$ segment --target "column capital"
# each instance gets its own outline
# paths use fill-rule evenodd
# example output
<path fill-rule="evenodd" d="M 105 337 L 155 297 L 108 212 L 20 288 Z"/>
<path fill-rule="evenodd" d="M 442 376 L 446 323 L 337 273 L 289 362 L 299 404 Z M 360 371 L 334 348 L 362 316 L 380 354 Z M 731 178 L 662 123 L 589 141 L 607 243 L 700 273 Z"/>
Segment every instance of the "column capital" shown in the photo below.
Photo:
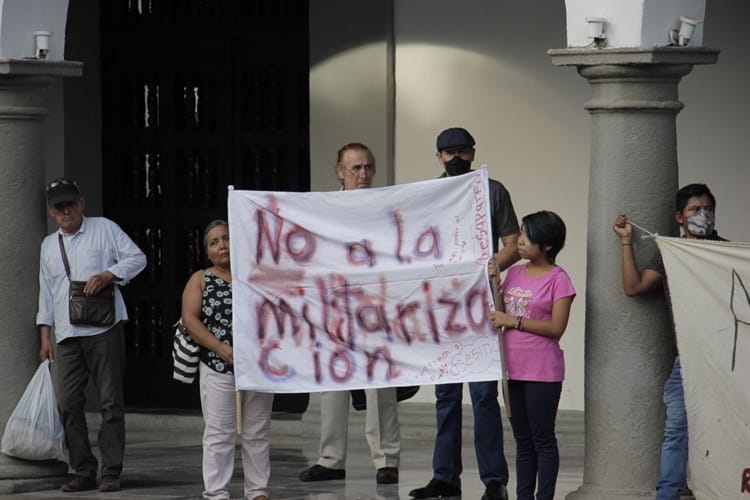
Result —
<path fill-rule="evenodd" d="M 76 61 L 54 61 L 31 59 L 0 59 L 0 79 L 5 79 L 5 77 L 16 77 L 20 76 L 24 77 L 33 76 L 62 77 L 78 77 L 82 75 L 83 71 L 83 63 Z"/>
<path fill-rule="evenodd" d="M 78 77 L 82 75 L 83 63 L 74 61 L 51 61 L 31 59 L 0 59 L 0 119 L 29 119 L 33 120 L 42 119 L 47 116 L 47 104 L 44 88 L 50 85 L 56 80 L 63 77 Z"/>
<path fill-rule="evenodd" d="M 719 49 L 699 47 L 632 47 L 604 49 L 584 48 L 554 49 L 547 51 L 556 66 L 576 66 L 578 73 L 593 85 L 593 96 L 584 106 L 590 113 L 626 111 L 642 111 L 677 114 L 683 107 L 683 103 L 679 101 L 677 85 L 683 76 L 689 73 L 695 64 L 714 64 L 718 59 Z"/>
<path fill-rule="evenodd" d="M 556 66 L 589 66 L 612 65 L 681 65 L 714 64 L 718 61 L 719 49 L 704 47 L 682 47 L 664 46 L 662 47 L 628 47 L 607 49 L 581 48 L 551 49 L 547 52 Z"/>

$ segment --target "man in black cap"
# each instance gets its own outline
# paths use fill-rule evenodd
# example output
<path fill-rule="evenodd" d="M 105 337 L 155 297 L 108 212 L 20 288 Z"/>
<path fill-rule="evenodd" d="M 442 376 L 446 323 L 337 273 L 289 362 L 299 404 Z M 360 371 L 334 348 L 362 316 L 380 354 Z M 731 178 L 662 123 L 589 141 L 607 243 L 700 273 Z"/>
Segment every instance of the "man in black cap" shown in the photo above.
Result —
<path fill-rule="evenodd" d="M 99 398 L 102 420 L 97 440 L 102 462 L 100 492 L 119 491 L 125 440 L 123 385 L 125 354 L 123 323 L 128 317 L 120 290 L 115 285 L 115 319 L 113 324 L 104 326 L 71 323 L 69 309 L 69 295 L 70 281 L 85 281 L 84 295 L 95 295 L 111 283 L 122 286 L 136 276 L 146 265 L 145 255 L 137 246 L 114 222 L 102 217 L 88 218 L 83 215 L 85 202 L 75 181 L 62 177 L 54 180 L 46 188 L 48 211 L 60 229 L 44 238 L 41 247 L 39 281 L 40 286 L 38 311 L 36 320 L 40 333 L 40 359 L 56 361 L 57 371 L 55 390 L 64 427 L 70 466 L 75 472 L 74 476 L 60 487 L 64 493 L 96 489 L 97 460 L 90 447 L 84 408 L 84 391 L 89 378 L 93 379 Z M 51 331 L 54 326 L 57 349 L 53 350 Z"/>
<path fill-rule="evenodd" d="M 429 498 L 461 495 L 461 474 L 462 383 L 435 385 L 436 403 L 437 432 L 433 457 L 433 477 L 426 486 L 412 490 L 409 494 L 415 498 Z M 507 500 L 508 467 L 503 450 L 503 437 L 498 395 L 497 380 L 469 382 L 474 418 L 475 449 L 480 477 L 486 488 L 481 500 Z M 519 227 L 509 193 L 501 183 L 489 178 L 493 246 L 494 258 L 501 271 L 519 259 L 517 248 Z M 465 128 L 449 128 L 440 133 L 437 139 L 437 158 L 444 171 L 443 176 L 454 176 L 469 173 L 475 154 L 475 140 Z M 498 252 L 498 239 L 504 246 Z"/>

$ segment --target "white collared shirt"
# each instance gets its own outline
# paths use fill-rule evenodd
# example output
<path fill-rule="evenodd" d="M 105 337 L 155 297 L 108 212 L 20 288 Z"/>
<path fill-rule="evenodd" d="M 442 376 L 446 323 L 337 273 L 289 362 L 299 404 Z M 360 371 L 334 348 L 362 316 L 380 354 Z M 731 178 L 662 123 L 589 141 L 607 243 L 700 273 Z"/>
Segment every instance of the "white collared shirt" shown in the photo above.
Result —
<path fill-rule="evenodd" d="M 102 217 L 84 218 L 80 228 L 74 235 L 66 235 L 60 229 L 44 238 L 41 247 L 39 281 L 40 288 L 38 309 L 36 324 L 54 326 L 57 343 L 69 337 L 88 336 L 100 334 L 111 328 L 106 326 L 71 325 L 69 321 L 69 283 L 58 242 L 59 234 L 63 234 L 63 240 L 70 267 L 70 279 L 76 281 L 86 281 L 92 276 L 108 270 L 116 276 L 114 283 L 121 286 L 126 284 L 145 268 L 146 258 L 144 254 L 119 226 L 112 221 Z M 127 312 L 119 287 L 115 287 L 115 304 L 116 322 L 128 319 Z"/>

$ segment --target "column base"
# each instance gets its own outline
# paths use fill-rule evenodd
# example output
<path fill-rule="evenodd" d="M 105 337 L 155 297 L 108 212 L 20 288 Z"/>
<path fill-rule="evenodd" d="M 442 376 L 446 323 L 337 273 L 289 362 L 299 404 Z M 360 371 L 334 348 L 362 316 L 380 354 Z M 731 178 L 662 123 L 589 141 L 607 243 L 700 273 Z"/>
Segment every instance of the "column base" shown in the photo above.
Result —
<path fill-rule="evenodd" d="M 603 499 L 612 500 L 634 500 L 653 499 L 655 496 L 655 489 L 645 490 L 620 489 L 589 485 L 584 484 L 575 491 L 565 496 L 565 500 L 599 500 Z"/>
<path fill-rule="evenodd" d="M 68 464 L 56 460 L 44 461 L 33 461 L 18 459 L 0 454 L 0 494 L 8 494 L 56 489 L 63 483 L 68 470 Z"/>

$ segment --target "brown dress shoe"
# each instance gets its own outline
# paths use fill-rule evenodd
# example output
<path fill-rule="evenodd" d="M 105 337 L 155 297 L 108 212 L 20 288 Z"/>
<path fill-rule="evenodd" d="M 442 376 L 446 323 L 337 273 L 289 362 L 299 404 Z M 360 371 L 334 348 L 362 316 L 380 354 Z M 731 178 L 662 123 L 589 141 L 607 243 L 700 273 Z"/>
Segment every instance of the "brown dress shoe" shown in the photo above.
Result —
<path fill-rule="evenodd" d="M 79 475 L 75 475 L 67 482 L 63 484 L 60 488 L 60 492 L 76 492 L 90 490 L 96 488 L 96 481 L 95 477 L 83 476 Z"/>
<path fill-rule="evenodd" d="M 119 478 L 111 475 L 103 476 L 99 488 L 99 492 L 114 492 L 120 490 L 120 483 Z"/>

